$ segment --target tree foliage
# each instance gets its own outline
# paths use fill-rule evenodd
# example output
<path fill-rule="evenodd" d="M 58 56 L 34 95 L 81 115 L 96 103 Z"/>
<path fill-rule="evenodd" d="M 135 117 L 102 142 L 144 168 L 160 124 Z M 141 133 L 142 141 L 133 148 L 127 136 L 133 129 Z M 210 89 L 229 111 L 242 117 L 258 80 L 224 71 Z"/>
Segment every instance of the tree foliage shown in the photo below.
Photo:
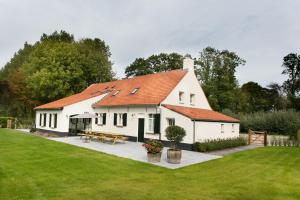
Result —
<path fill-rule="evenodd" d="M 24 47 L 18 51 L 0 72 L 0 80 L 7 82 L 8 86 L 7 94 L 7 99 L 10 103 L 7 108 L 8 113 L 14 114 L 24 115 L 32 113 L 32 108 L 42 103 L 47 103 L 47 102 L 80 92 L 92 83 L 104 82 L 112 80 L 114 76 L 111 66 L 112 64 L 109 59 L 111 55 L 109 48 L 104 41 L 97 38 L 93 39 L 88 38 L 75 41 L 74 36 L 64 31 L 56 32 L 49 35 L 43 34 L 39 41 L 32 45 L 25 43 Z"/>
<path fill-rule="evenodd" d="M 221 110 L 226 108 L 236 110 L 238 101 L 238 82 L 235 75 L 236 69 L 239 66 L 245 64 L 245 60 L 239 57 L 236 53 L 225 50 L 221 51 L 211 47 L 207 47 L 201 52 L 199 58 L 196 59 L 196 73 L 202 86 L 205 93 L 212 107 L 216 110 Z"/>
<path fill-rule="evenodd" d="M 153 55 L 145 59 L 146 58 L 137 58 L 133 63 L 126 67 L 125 71 L 126 77 L 130 77 L 135 76 L 150 74 L 178 69 L 182 68 L 183 56 L 177 53 L 171 53 L 169 54 L 165 53 L 161 53 L 157 55 Z"/>
<path fill-rule="evenodd" d="M 300 55 L 298 55 L 294 53 L 289 54 L 283 58 L 283 62 L 282 66 L 284 67 L 282 74 L 288 75 L 288 79 L 283 83 L 283 85 L 287 93 L 288 98 L 291 102 L 292 107 L 298 110 L 300 110 Z"/>

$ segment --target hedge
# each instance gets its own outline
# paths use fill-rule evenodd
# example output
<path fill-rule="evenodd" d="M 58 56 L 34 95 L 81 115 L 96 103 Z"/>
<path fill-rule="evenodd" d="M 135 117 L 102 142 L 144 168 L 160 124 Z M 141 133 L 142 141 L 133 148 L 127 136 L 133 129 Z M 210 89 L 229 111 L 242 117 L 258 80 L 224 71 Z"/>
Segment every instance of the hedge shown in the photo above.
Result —
<path fill-rule="evenodd" d="M 259 112 L 244 114 L 234 114 L 228 110 L 224 110 L 223 113 L 236 118 L 240 119 L 240 126 L 241 132 L 246 132 L 250 129 L 260 131 L 266 131 L 270 134 L 287 135 L 291 137 L 291 138 L 295 138 L 298 130 L 300 129 L 300 113 L 293 110 L 286 110 L 276 111 L 262 112 L 264 111 Z"/>
<path fill-rule="evenodd" d="M 210 140 L 206 140 L 203 142 L 197 142 L 195 143 L 193 148 L 195 151 L 204 152 L 216 150 L 220 150 L 228 148 L 247 145 L 247 143 L 246 139 L 241 137 L 236 137 L 238 138 L 219 139 Z"/>

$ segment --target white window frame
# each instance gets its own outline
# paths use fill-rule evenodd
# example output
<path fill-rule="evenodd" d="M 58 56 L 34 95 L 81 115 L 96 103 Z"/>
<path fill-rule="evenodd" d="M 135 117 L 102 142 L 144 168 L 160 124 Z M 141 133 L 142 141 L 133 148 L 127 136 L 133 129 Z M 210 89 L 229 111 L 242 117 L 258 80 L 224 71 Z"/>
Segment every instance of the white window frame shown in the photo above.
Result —
<path fill-rule="evenodd" d="M 221 133 L 224 133 L 224 126 L 226 125 L 222 124 L 221 125 Z"/>
<path fill-rule="evenodd" d="M 155 114 L 148 114 L 148 132 L 150 133 L 154 133 L 154 128 Z"/>
<path fill-rule="evenodd" d="M 131 92 L 130 94 L 134 94 L 138 92 L 137 91 L 140 89 L 138 88 L 134 88 Z"/>
<path fill-rule="evenodd" d="M 195 94 L 191 93 L 190 96 L 190 103 L 191 105 L 195 105 Z"/>
<path fill-rule="evenodd" d="M 166 118 L 167 120 L 168 126 L 172 126 L 175 125 L 175 118 Z M 169 123 L 172 122 L 173 121 L 173 123 Z"/>
<path fill-rule="evenodd" d="M 97 117 L 98 118 L 97 125 L 104 125 L 103 120 L 104 113 L 96 113 L 98 114 Z"/>
<path fill-rule="evenodd" d="M 183 91 L 179 91 L 179 97 L 178 95 L 179 99 L 179 103 L 182 103 L 183 105 L 184 101 L 184 92 Z"/>
<path fill-rule="evenodd" d="M 123 114 L 125 113 L 117 113 L 117 126 L 123 126 Z"/>
<path fill-rule="evenodd" d="M 121 90 L 119 90 L 115 91 L 112 95 L 112 96 L 116 96 L 120 91 Z"/>

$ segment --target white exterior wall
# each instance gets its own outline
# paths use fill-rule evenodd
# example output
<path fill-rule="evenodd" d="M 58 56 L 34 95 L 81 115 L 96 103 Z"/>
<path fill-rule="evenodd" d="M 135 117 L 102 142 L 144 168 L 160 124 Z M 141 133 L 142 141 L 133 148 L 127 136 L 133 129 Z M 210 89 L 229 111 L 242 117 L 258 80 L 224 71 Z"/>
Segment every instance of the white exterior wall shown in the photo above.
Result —
<path fill-rule="evenodd" d="M 203 141 L 209 139 L 221 139 L 237 137 L 239 136 L 239 123 L 235 123 L 215 122 L 210 122 L 196 121 L 195 124 L 195 142 Z M 221 132 L 221 124 L 224 124 L 224 132 Z M 232 129 L 232 124 L 234 124 L 234 129 Z"/>
<path fill-rule="evenodd" d="M 100 131 L 113 133 L 126 135 L 129 136 L 138 137 L 138 119 L 140 118 L 144 118 L 145 120 L 145 128 L 144 132 L 145 132 L 144 138 L 150 138 L 159 139 L 159 135 L 155 134 L 148 134 L 148 115 L 151 114 L 155 114 L 161 112 L 156 108 L 158 107 L 148 106 L 144 107 L 138 106 L 134 107 L 120 107 L 100 108 L 96 108 L 93 112 L 100 113 L 107 113 L 106 116 L 106 124 L 104 125 L 96 125 L 95 123 L 95 119 L 92 120 L 92 129 L 95 131 Z M 114 113 L 127 113 L 127 125 L 123 127 L 121 126 L 116 126 L 113 124 L 114 120 Z"/>
<path fill-rule="evenodd" d="M 185 129 L 186 133 L 186 135 L 183 140 L 182 142 L 185 143 L 192 144 L 193 142 L 193 123 L 190 118 L 188 118 L 182 115 L 168 109 L 164 107 L 161 107 L 161 139 L 163 140 L 167 140 L 165 136 L 165 129 L 169 126 L 167 120 L 167 118 L 175 118 L 175 125 L 177 125 Z"/>
<path fill-rule="evenodd" d="M 168 104 L 180 106 L 191 107 L 207 109 L 211 110 L 211 108 L 203 91 L 198 81 L 194 72 L 194 71 L 189 70 L 187 73 L 178 84 L 167 97 L 162 103 L 163 104 Z M 195 94 L 195 101 L 194 105 L 190 105 L 190 94 Z M 179 102 L 179 92 L 184 92 L 184 99 L 183 103 Z"/>
<path fill-rule="evenodd" d="M 105 95 L 101 95 L 83 101 L 66 106 L 61 110 L 37 110 L 36 113 L 36 120 L 35 118 L 36 124 L 36 128 L 46 130 L 61 132 L 65 132 L 64 133 L 69 131 L 69 119 L 70 115 L 81 114 L 85 112 L 94 113 L 94 109 L 92 108 L 92 104 L 102 99 Z M 49 115 L 50 113 L 55 114 L 53 113 L 57 113 L 57 128 L 53 128 L 49 127 Z M 41 113 L 47 113 L 46 126 L 44 127 L 39 126 L 39 114 Z M 53 119 L 52 122 L 53 124 Z"/>

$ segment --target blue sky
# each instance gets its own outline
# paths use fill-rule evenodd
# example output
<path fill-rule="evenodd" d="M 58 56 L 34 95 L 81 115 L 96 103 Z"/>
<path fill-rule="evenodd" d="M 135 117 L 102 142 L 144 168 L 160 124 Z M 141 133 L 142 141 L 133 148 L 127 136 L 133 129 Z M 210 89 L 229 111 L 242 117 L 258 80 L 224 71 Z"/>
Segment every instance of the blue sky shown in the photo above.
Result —
<path fill-rule="evenodd" d="M 104 40 L 110 46 L 112 54 L 113 68 L 118 77 L 122 77 L 126 66 L 138 57 L 143 57 L 162 52 L 176 52 L 184 54 L 190 54 L 195 57 L 205 47 L 210 46 L 220 49 L 227 49 L 235 52 L 247 61 L 246 65 L 239 68 L 236 74 L 240 84 L 250 81 L 255 81 L 265 86 L 271 82 L 282 82 L 286 77 L 281 74 L 282 57 L 291 52 L 300 53 L 300 45 L 299 41 L 300 31 L 299 23 L 300 19 L 300 1 L 287 0 L 283 1 L 259 0 L 246 1 L 230 0 L 223 1 L 211 0 L 167 0 L 163 1 L 155 0 L 104 1 L 74 0 L 53 0 L 49 1 L 37 0 L 16 1 L 12 0 L 0 0 L 0 22 L 1 26 L 0 37 L 0 67 L 2 67 L 25 42 L 33 43 L 38 40 L 43 33 L 48 33 L 62 29 L 73 34 L 78 39 L 85 37 L 97 37 Z"/>

